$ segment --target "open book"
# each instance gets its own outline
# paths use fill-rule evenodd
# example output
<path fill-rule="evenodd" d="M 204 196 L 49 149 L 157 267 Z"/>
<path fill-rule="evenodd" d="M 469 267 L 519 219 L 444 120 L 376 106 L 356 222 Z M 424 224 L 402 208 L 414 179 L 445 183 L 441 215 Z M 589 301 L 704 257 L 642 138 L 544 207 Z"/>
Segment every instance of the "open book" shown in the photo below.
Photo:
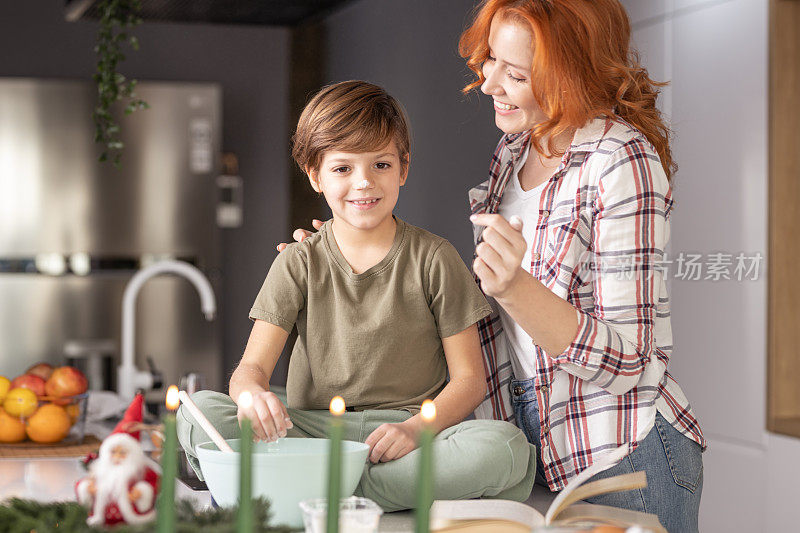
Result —
<path fill-rule="evenodd" d="M 584 503 L 572 505 L 576 502 L 593 496 L 647 487 L 645 472 L 634 472 L 586 483 L 588 479 L 620 462 L 629 451 L 626 444 L 605 455 L 572 479 L 553 501 L 545 516 L 529 505 L 515 501 L 490 499 L 470 500 L 436 500 L 431 508 L 431 531 L 445 533 L 527 533 L 538 528 L 551 525 L 586 524 L 607 525 L 625 528 L 635 525 L 655 533 L 667 533 L 655 515 L 600 505 Z"/>

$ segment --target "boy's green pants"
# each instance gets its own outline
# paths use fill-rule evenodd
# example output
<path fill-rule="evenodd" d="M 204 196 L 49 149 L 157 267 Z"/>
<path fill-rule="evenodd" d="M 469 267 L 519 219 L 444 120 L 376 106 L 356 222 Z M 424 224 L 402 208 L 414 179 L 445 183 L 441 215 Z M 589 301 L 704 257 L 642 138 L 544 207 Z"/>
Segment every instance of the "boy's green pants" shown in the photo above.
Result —
<path fill-rule="evenodd" d="M 535 449 L 517 427 L 507 422 L 487 420 L 469 420 L 446 429 L 437 435 L 434 442 L 435 470 L 434 498 L 439 499 L 464 499 L 482 497 L 499 498 L 523 501 L 528 498 L 534 484 L 536 463 Z M 388 512 L 413 508 L 415 504 L 415 488 L 418 471 L 419 449 L 393 461 L 375 464 L 368 461 L 355 494 L 371 499 Z M 237 417 L 237 406 L 228 395 L 211 391 L 198 391 L 191 398 L 224 438 L 237 438 L 240 433 Z M 342 416 L 345 427 L 344 439 L 363 442 L 382 423 L 398 423 L 412 417 L 406 410 L 368 410 L 357 412 L 345 412 Z M 211 440 L 187 409 L 181 407 L 177 414 L 177 429 L 179 439 L 195 472 L 203 479 L 194 448 L 198 444 Z M 288 431 L 288 437 L 325 438 L 330 415 L 327 410 L 306 411 L 288 408 L 288 412 L 294 427 Z"/>

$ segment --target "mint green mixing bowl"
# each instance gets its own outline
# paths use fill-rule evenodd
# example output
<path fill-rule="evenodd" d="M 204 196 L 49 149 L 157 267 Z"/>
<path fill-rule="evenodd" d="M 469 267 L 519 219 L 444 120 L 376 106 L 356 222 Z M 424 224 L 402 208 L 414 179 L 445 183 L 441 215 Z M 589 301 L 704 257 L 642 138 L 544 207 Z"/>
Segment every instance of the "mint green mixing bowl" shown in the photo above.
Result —
<path fill-rule="evenodd" d="M 295 527 L 303 528 L 303 514 L 298 503 L 303 500 L 326 497 L 327 487 L 329 440 L 309 438 L 284 438 L 275 443 L 255 442 L 253 448 L 253 497 L 262 496 L 271 500 L 272 524 L 285 524 Z M 220 451 L 213 442 L 205 442 L 195 447 L 203 475 L 213 498 L 222 507 L 237 505 L 239 494 L 239 454 Z M 363 443 L 351 441 L 342 441 L 342 499 L 353 495 L 364 470 L 370 446 Z M 228 439 L 228 443 L 237 452 L 240 448 L 240 439 Z"/>

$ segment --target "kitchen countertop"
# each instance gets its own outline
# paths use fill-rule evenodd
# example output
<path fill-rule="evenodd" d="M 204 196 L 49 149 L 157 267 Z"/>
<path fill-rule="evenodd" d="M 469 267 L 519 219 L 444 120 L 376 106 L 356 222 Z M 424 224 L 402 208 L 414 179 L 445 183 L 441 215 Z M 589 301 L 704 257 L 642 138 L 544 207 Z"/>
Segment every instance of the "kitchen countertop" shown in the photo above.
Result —
<path fill-rule="evenodd" d="M 74 500 L 74 483 L 87 474 L 78 458 L 45 458 L 41 459 L 0 459 L 0 501 L 13 497 L 29 499 L 46 502 Z M 397 533 L 414 531 L 413 514 L 410 510 L 392 513 L 387 513 L 382 516 L 379 531 L 389 533 Z M 205 508 L 211 505 L 210 492 L 201 490 L 195 491 L 179 480 L 176 489 L 176 497 L 191 499 L 198 508 Z M 537 485 L 527 503 L 544 513 L 554 497 L 548 490 Z"/>

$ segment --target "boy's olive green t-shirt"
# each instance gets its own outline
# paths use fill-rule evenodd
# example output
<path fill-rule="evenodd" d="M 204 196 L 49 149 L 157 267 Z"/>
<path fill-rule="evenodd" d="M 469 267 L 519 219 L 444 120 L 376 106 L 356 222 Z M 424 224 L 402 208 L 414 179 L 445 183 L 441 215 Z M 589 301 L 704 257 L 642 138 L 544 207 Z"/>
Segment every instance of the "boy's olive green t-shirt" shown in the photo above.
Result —
<path fill-rule="evenodd" d="M 337 246 L 329 221 L 315 234 L 300 243 L 290 244 L 274 261 L 250 312 L 250 318 L 267 321 L 290 332 L 296 324 L 298 333 L 289 364 L 287 394 L 289 407 L 301 409 L 328 409 L 331 398 L 340 394 L 348 407 L 356 409 L 401 409 L 418 410 L 423 400 L 435 397 L 445 386 L 447 367 L 441 339 L 459 333 L 490 313 L 491 308 L 455 249 L 447 240 L 395 218 L 397 223 L 394 243 L 384 259 L 364 273 L 355 274 Z"/>

